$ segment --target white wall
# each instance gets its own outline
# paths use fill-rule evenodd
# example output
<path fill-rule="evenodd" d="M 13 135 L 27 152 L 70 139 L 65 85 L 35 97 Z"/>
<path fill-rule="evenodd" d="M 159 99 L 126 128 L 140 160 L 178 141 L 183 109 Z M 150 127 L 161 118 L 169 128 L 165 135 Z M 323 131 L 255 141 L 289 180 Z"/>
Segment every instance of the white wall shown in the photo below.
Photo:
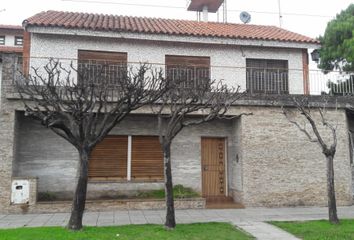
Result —
<path fill-rule="evenodd" d="M 9 46 L 12 47 L 16 46 L 17 47 L 15 44 L 15 36 L 23 36 L 20 34 L 15 35 L 13 34 L 5 34 L 5 46 Z M 2 35 L 1 33 L 0 35 Z M 19 47 L 21 47 L 20 45 Z"/>
<path fill-rule="evenodd" d="M 128 62 L 147 62 L 155 64 L 164 64 L 166 55 L 210 56 L 211 62 L 211 75 L 213 79 L 224 79 L 226 83 L 234 86 L 239 85 L 244 89 L 246 88 L 246 58 L 252 58 L 275 59 L 288 60 L 289 68 L 289 92 L 293 94 L 303 94 L 302 55 L 301 49 L 247 47 L 243 47 L 231 45 L 212 45 L 189 43 L 157 42 L 147 41 L 117 39 L 80 36 L 48 35 L 32 33 L 31 46 L 31 66 L 42 66 L 47 62 L 46 57 L 64 58 L 68 64 L 71 60 L 69 59 L 77 59 L 78 50 L 92 50 L 105 51 L 128 52 Z"/>

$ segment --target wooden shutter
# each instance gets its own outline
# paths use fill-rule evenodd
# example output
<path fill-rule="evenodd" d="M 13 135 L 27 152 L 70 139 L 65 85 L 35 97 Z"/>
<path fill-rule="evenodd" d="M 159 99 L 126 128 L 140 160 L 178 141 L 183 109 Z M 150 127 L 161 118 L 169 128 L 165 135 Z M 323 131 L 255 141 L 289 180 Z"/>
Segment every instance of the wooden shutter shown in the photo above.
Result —
<path fill-rule="evenodd" d="M 164 178 L 163 165 L 163 154 L 159 140 L 157 136 L 132 136 L 132 154 L 131 171 L 132 180 L 137 179 L 141 179 L 160 180 Z"/>
<path fill-rule="evenodd" d="M 126 74 L 127 70 L 127 53 L 113 52 L 92 51 L 80 50 L 78 52 L 78 64 L 79 82 L 84 82 L 96 84 L 101 84 L 103 83 L 111 87 L 115 87 L 119 86 L 119 80 L 123 78 Z"/>
<path fill-rule="evenodd" d="M 107 136 L 103 141 L 96 145 L 91 155 L 89 162 L 89 178 L 100 179 L 104 180 L 115 179 L 126 179 L 127 175 L 127 160 L 128 136 Z"/>
<path fill-rule="evenodd" d="M 209 68 L 210 66 L 210 57 L 189 56 L 182 56 L 170 55 L 166 55 L 165 58 L 165 62 L 167 66 L 187 66 L 200 67 L 204 67 Z"/>
<path fill-rule="evenodd" d="M 79 50 L 78 53 L 78 59 L 81 61 L 95 61 L 113 63 L 127 63 L 127 53 L 117 52 L 111 52 L 97 51 Z"/>

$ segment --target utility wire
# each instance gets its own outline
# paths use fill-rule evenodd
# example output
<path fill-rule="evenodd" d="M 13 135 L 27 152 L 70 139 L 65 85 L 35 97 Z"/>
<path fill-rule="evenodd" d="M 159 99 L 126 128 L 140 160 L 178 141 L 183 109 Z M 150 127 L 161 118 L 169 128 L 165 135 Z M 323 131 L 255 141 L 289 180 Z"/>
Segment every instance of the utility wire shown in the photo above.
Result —
<path fill-rule="evenodd" d="M 186 7 L 184 6 L 161 5 L 151 4 L 126 3 L 111 1 L 90 0 L 62 0 L 60 1 L 67 2 L 90 3 L 103 4 L 112 4 L 119 5 L 132 6 L 143 7 L 160 8 L 181 9 L 186 9 Z M 332 18 L 335 16 L 325 15 L 310 14 L 304 13 L 284 12 L 282 12 L 282 15 L 305 17 L 311 17 L 328 18 Z M 250 10 L 246 12 L 261 14 L 279 15 L 279 12 L 265 11 L 256 11 Z M 229 9 L 226 11 L 233 12 L 241 12 L 245 10 L 237 9 Z"/>

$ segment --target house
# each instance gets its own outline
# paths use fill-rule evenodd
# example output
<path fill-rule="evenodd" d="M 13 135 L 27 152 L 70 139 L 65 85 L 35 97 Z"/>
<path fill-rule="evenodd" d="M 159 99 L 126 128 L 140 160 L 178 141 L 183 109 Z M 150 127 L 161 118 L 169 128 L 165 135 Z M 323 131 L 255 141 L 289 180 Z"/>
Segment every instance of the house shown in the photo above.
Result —
<path fill-rule="evenodd" d="M 5 25 L 0 25 L 0 82 L 1 84 L 2 63 L 2 54 L 5 53 L 16 53 L 20 55 L 22 55 L 23 45 L 23 29 L 21 26 Z"/>
<path fill-rule="evenodd" d="M 172 148 L 172 163 L 174 184 L 181 184 L 197 191 L 205 198 L 218 197 L 229 197 L 247 207 L 256 206 L 271 206 L 326 205 L 326 162 L 318 146 L 310 141 L 281 114 L 280 106 L 292 107 L 291 96 L 309 94 L 308 49 L 319 48 L 319 42 L 314 39 L 273 26 L 208 22 L 53 11 L 45 11 L 26 19 L 23 24 L 26 38 L 24 49 L 24 70 L 29 71 L 30 67 L 41 67 L 51 58 L 59 59 L 67 66 L 71 63 L 78 67 L 83 63 L 91 69 L 103 62 L 111 62 L 112 67 L 147 62 L 164 69 L 167 78 L 172 77 L 174 71 L 184 72 L 194 87 L 202 78 L 222 79 L 231 86 L 239 86 L 250 93 L 229 110 L 231 115 L 249 111 L 254 114 L 231 120 L 220 120 L 183 130 L 174 140 Z M 76 150 L 67 142 L 23 114 L 23 107 L 12 87 L 14 75 L 11 71 L 13 56 L 7 55 L 3 81 L 0 138 L 1 143 L 0 206 L 5 211 L 18 211 L 18 207 L 11 203 L 11 180 L 28 179 L 30 187 L 29 201 L 31 212 L 63 210 L 65 205 L 35 204 L 36 192 L 54 194 L 58 200 L 70 199 L 74 186 L 78 156 Z M 136 111 L 110 132 L 109 136 L 98 145 L 91 157 L 89 170 L 88 199 L 113 198 L 124 195 L 134 195 L 140 191 L 163 188 L 163 163 L 156 132 L 156 118 L 149 110 L 141 109 Z M 337 200 L 339 205 L 352 205 L 352 177 L 348 135 L 348 129 L 354 122 L 347 112 L 347 98 L 328 99 L 327 117 L 337 123 L 338 147 L 335 159 L 335 169 Z M 323 105 L 321 96 L 308 96 L 314 107 Z"/>

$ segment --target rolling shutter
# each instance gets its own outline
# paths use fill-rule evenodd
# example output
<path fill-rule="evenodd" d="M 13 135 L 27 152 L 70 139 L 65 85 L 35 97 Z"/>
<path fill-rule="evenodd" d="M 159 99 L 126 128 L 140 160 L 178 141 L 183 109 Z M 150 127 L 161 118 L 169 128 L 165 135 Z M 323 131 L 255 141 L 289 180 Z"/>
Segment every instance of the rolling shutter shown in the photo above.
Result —
<path fill-rule="evenodd" d="M 103 141 L 96 145 L 91 155 L 89 162 L 89 178 L 94 179 L 100 179 L 104 180 L 115 179 L 126 179 L 127 175 L 127 158 L 128 140 L 128 136 L 107 136 Z"/>
<path fill-rule="evenodd" d="M 163 164 L 163 154 L 159 140 L 157 136 L 132 136 L 132 151 L 131 174 L 132 180 L 138 179 L 159 180 L 164 179 Z"/>

